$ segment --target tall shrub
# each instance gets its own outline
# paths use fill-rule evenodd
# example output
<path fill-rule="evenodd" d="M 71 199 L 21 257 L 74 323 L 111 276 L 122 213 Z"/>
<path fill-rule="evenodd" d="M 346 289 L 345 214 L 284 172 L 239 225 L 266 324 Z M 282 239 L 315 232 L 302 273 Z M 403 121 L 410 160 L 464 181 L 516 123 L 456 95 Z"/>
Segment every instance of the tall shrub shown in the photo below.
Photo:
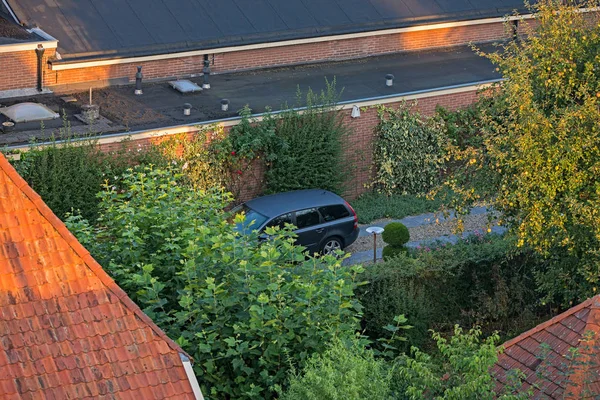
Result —
<path fill-rule="evenodd" d="M 61 218 L 72 212 L 80 213 L 85 219 L 95 220 L 98 210 L 98 200 L 96 196 L 101 189 L 104 181 L 109 180 L 114 183 L 116 177 L 120 176 L 126 169 L 135 164 L 149 162 L 159 162 L 160 157 L 150 149 L 139 147 L 130 151 L 125 150 L 125 145 L 122 150 L 108 153 L 101 151 L 94 138 L 81 141 L 76 141 L 68 139 L 63 142 L 55 141 L 45 147 L 32 147 L 26 152 L 20 154 L 20 158 L 12 163 L 17 171 L 42 198 L 49 207 Z"/>
<path fill-rule="evenodd" d="M 327 89 L 318 95 L 309 90 L 306 96 L 306 108 L 301 111 L 294 109 L 288 109 L 281 114 L 277 123 L 276 132 L 278 139 L 270 148 L 268 156 L 269 164 L 266 174 L 267 191 L 274 192 L 312 188 L 319 188 L 341 193 L 345 175 L 343 164 L 342 140 L 348 131 L 343 121 L 343 116 L 336 106 L 337 94 L 335 80 L 331 83 L 327 82 Z"/>
<path fill-rule="evenodd" d="M 93 226 L 80 218 L 70 218 L 69 227 L 117 282 L 169 336 L 175 339 L 195 358 L 195 370 L 206 394 L 212 398 L 272 399 L 274 385 L 283 385 L 291 368 L 299 368 L 312 354 L 322 352 L 334 337 L 352 335 L 357 328 L 360 306 L 354 295 L 362 267 L 343 267 L 335 257 L 306 259 L 289 231 L 269 230 L 270 240 L 260 242 L 256 233 L 240 236 L 234 226 L 243 222 L 241 214 L 231 223 L 223 209 L 232 198 L 220 190 L 194 191 L 182 185 L 182 177 L 168 170 L 148 169 L 127 172 L 123 180 L 123 191 L 107 185 L 101 195 L 100 212 L 97 225 Z"/>
<path fill-rule="evenodd" d="M 382 105 L 377 108 L 379 123 L 375 130 L 376 136 L 374 156 L 375 177 L 373 185 L 376 189 L 389 195 L 394 194 L 424 194 L 439 181 L 441 170 L 444 164 L 444 147 L 445 139 L 441 122 L 437 119 L 424 117 L 417 112 L 412 110 L 410 105 L 402 104 L 396 109 L 387 107 Z"/>

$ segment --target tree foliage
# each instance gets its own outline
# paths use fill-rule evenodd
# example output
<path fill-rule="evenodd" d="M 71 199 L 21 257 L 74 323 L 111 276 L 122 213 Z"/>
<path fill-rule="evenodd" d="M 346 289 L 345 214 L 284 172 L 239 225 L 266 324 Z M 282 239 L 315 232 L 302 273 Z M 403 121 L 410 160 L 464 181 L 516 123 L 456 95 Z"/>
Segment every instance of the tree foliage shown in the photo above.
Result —
<path fill-rule="evenodd" d="M 233 227 L 244 220 L 240 214 L 231 222 L 223 209 L 230 200 L 230 195 L 219 190 L 193 191 L 180 183 L 184 180 L 170 171 L 147 167 L 142 170 L 130 171 L 124 176 L 122 190 L 107 185 L 101 194 L 100 213 L 97 225 L 92 226 L 80 217 L 71 217 L 68 226 L 117 282 L 158 325 L 181 344 L 195 359 L 194 367 L 205 393 L 212 398 L 267 399 L 274 395 L 274 386 L 283 384 L 290 368 L 301 366 L 312 354 L 321 352 L 334 337 L 352 335 L 358 327 L 360 306 L 354 295 L 361 267 L 341 267 L 341 261 L 333 257 L 307 259 L 301 247 L 296 246 L 290 230 L 269 229 L 270 240 L 259 242 L 257 233 L 240 236 Z"/>
<path fill-rule="evenodd" d="M 376 137 L 374 156 L 375 175 L 374 186 L 377 190 L 387 194 L 424 194 L 439 182 L 440 173 L 444 163 L 444 148 L 445 138 L 440 120 L 436 118 L 427 118 L 412 110 L 410 104 L 401 104 L 397 109 L 381 106 L 377 108 L 379 123 L 375 129 Z"/>
<path fill-rule="evenodd" d="M 455 326 L 453 336 L 448 340 L 435 331 L 432 335 L 436 343 L 440 355 L 437 359 L 415 347 L 411 350 L 412 356 L 406 358 L 397 370 L 398 380 L 398 385 L 402 387 L 406 399 L 413 400 L 483 400 L 488 399 L 517 400 L 530 398 L 531 393 L 524 391 L 518 394 L 510 393 L 519 389 L 520 383 L 517 378 L 514 387 L 509 387 L 506 394 L 495 393 L 495 382 L 489 371 L 498 359 L 498 353 L 497 344 L 499 340 L 498 335 L 493 335 L 482 341 L 480 329 L 474 328 L 465 333 L 459 326 Z"/>
<path fill-rule="evenodd" d="M 518 237 L 518 244 L 530 246 L 548 258 L 547 268 L 538 271 L 540 286 L 550 297 L 555 296 L 566 302 L 587 297 L 594 292 L 600 276 L 600 217 L 600 184 L 597 177 L 600 167 L 600 53 L 600 27 L 594 13 L 580 13 L 576 7 L 552 0 L 541 0 L 535 7 L 535 19 L 539 25 L 525 40 L 509 42 L 498 53 L 484 54 L 496 65 L 506 80 L 483 100 L 482 146 L 456 146 L 451 151 L 453 161 L 460 166 L 447 183 L 469 203 L 487 195 Z"/>
<path fill-rule="evenodd" d="M 363 399 L 386 400 L 390 399 L 392 375 L 390 369 L 383 360 L 376 359 L 372 351 L 366 349 L 362 343 L 355 339 L 347 342 L 337 338 L 324 353 L 315 355 L 308 361 L 301 374 L 291 376 L 289 388 L 280 398 L 284 400 L 359 400 Z"/>

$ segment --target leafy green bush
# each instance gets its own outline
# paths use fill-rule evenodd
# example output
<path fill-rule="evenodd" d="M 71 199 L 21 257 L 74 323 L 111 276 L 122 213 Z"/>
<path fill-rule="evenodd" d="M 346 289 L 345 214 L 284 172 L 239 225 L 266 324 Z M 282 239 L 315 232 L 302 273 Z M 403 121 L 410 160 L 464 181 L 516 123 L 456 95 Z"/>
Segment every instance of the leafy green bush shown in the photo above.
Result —
<path fill-rule="evenodd" d="M 443 122 L 443 127 L 450 144 L 460 149 L 464 149 L 470 146 L 478 147 L 482 145 L 482 138 L 481 131 L 483 122 L 481 118 L 481 108 L 486 106 L 488 102 L 484 96 L 476 103 L 463 109 L 459 109 L 454 111 L 450 111 L 440 106 L 436 106 L 436 114 Z"/>
<path fill-rule="evenodd" d="M 378 190 L 389 195 L 394 194 L 420 194 L 425 193 L 438 183 L 441 171 L 444 165 L 445 136 L 441 122 L 435 118 L 426 118 L 411 109 L 410 105 L 402 104 L 396 109 L 379 106 L 377 110 L 379 119 L 379 123 L 376 129 L 376 135 L 374 159 L 375 171 L 374 187 Z"/>
<path fill-rule="evenodd" d="M 98 210 L 98 200 L 96 196 L 101 189 L 104 181 L 109 180 L 116 183 L 114 178 L 120 176 L 125 170 L 133 165 L 146 162 L 160 162 L 160 156 L 150 148 L 140 147 L 132 151 L 127 151 L 124 143 L 123 150 L 107 153 L 101 151 L 94 139 L 87 139 L 82 141 L 67 140 L 61 143 L 55 141 L 45 147 L 32 147 L 26 152 L 20 154 L 20 159 L 12 162 L 17 171 L 42 198 L 55 214 L 61 218 L 74 211 L 80 213 L 83 217 L 92 221 L 96 218 Z"/>
<path fill-rule="evenodd" d="M 395 315 L 404 314 L 414 327 L 407 334 L 410 344 L 420 345 L 428 338 L 427 329 L 449 330 L 456 323 L 465 326 L 480 325 L 487 334 L 497 330 L 505 337 L 511 336 L 535 325 L 539 318 L 547 315 L 548 309 L 540 308 L 539 297 L 533 277 L 533 273 L 540 261 L 525 249 L 515 249 L 512 239 L 489 235 L 484 237 L 473 236 L 456 244 L 418 250 L 413 256 L 399 256 L 368 268 L 365 277 L 370 283 L 360 288 L 359 298 L 364 308 L 363 324 L 369 337 L 378 338 L 387 335 L 382 327 L 389 323 Z"/>
<path fill-rule="evenodd" d="M 396 194 L 389 196 L 382 193 L 373 192 L 362 195 L 358 199 L 351 201 L 351 205 L 355 210 L 361 224 L 370 223 L 378 219 L 388 218 L 399 219 L 409 216 L 438 211 L 442 203 L 438 198 L 432 200 L 422 196 Z"/>
<path fill-rule="evenodd" d="M 290 369 L 300 367 L 313 354 L 322 352 L 334 337 L 352 335 L 357 331 L 360 306 L 354 295 L 362 268 L 341 266 L 342 261 L 332 257 L 306 259 L 301 247 L 295 246 L 291 231 L 269 229 L 270 241 L 259 241 L 256 233 L 240 236 L 234 226 L 243 222 L 243 216 L 236 216 L 232 224 L 222 209 L 232 198 L 218 189 L 193 191 L 182 184 L 183 178 L 169 170 L 147 168 L 128 172 L 123 179 L 123 190 L 119 191 L 107 185 L 101 194 L 100 213 L 95 227 L 78 217 L 71 217 L 69 227 L 118 283 L 168 335 L 176 339 L 195 359 L 194 367 L 205 393 L 212 398 L 261 399 L 273 398 L 275 385 L 283 385 Z"/>
<path fill-rule="evenodd" d="M 302 112 L 294 108 L 289 108 L 276 115 L 267 110 L 260 120 L 251 118 L 251 109 L 247 106 L 240 111 L 241 121 L 228 132 L 217 126 L 207 127 L 191 138 L 184 134 L 165 142 L 159 147 L 172 159 L 180 161 L 185 167 L 184 173 L 195 188 L 205 189 L 216 187 L 225 188 L 237 197 L 248 183 L 248 175 L 264 169 L 265 192 L 272 193 L 301 189 L 320 188 L 340 193 L 345 178 L 342 139 L 348 130 L 343 121 L 343 116 L 336 106 L 337 94 L 334 82 L 326 82 L 327 89 L 319 94 L 308 91 Z M 298 92 L 298 107 L 301 107 L 302 95 Z M 260 181 L 262 177 L 254 175 L 254 181 Z"/>
<path fill-rule="evenodd" d="M 332 83 L 327 82 L 327 90 L 318 95 L 309 90 L 306 96 L 306 109 L 301 112 L 294 109 L 289 109 L 280 114 L 276 127 L 277 141 L 274 141 L 267 154 L 268 166 L 265 176 L 266 180 L 267 192 L 273 193 L 298 189 L 319 188 L 341 193 L 345 176 L 343 164 L 342 138 L 347 134 L 348 130 L 343 121 L 343 116 L 336 107 L 337 94 L 334 79 Z"/>
<path fill-rule="evenodd" d="M 514 383 L 503 393 L 495 393 L 495 382 L 489 371 L 499 358 L 497 345 L 501 339 L 496 333 L 482 340 L 482 331 L 476 327 L 465 333 L 459 326 L 455 326 L 452 337 L 448 340 L 439 333 L 434 332 L 432 336 L 438 351 L 437 357 L 432 356 L 415 347 L 411 349 L 411 357 L 402 358 L 397 366 L 393 387 L 396 392 L 405 394 L 399 398 L 431 400 L 459 399 L 464 400 L 490 400 L 494 399 L 505 400 L 523 400 L 531 398 L 533 390 L 523 390 L 522 383 L 524 375 L 518 372 Z M 514 390 L 520 394 L 512 394 Z"/>
<path fill-rule="evenodd" d="M 407 227 L 403 224 L 399 222 L 391 222 L 385 226 L 384 231 L 382 234 L 382 238 L 385 243 L 394 247 L 398 247 L 402 246 L 408 242 L 410 238 L 410 235 Z"/>
<path fill-rule="evenodd" d="M 355 340 L 346 343 L 338 339 L 322 354 L 314 355 L 306 364 L 301 375 L 295 375 L 291 377 L 289 388 L 280 398 L 284 400 L 359 400 L 363 399 L 384 400 L 390 399 L 390 385 L 391 375 L 390 371 L 383 361 L 375 359 L 372 351 L 366 350 L 362 344 Z"/>
<path fill-rule="evenodd" d="M 399 247 L 387 245 L 383 248 L 382 253 L 382 257 L 384 260 L 388 260 L 390 258 L 396 257 L 401 254 L 407 254 L 408 252 L 408 248 L 404 246 L 397 246 Z"/>

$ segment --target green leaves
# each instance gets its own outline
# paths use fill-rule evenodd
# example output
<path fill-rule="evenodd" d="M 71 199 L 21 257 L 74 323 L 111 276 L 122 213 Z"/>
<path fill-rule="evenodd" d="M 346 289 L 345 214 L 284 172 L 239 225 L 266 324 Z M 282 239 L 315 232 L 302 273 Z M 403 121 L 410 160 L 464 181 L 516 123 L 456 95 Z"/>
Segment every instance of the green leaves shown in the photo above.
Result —
<path fill-rule="evenodd" d="M 359 327 L 360 306 L 354 295 L 361 267 L 342 267 L 341 261 L 332 257 L 306 259 L 300 247 L 295 246 L 291 228 L 270 230 L 270 240 L 260 243 L 256 233 L 240 236 L 223 210 L 232 198 L 220 190 L 195 191 L 184 185 L 187 180 L 181 177 L 174 167 L 165 171 L 150 167 L 128 171 L 123 178 L 123 191 L 107 186 L 100 196 L 100 214 L 96 227 L 77 217 L 70 218 L 69 226 L 86 244 L 89 250 L 117 282 L 170 337 L 175 338 L 195 359 L 194 367 L 205 393 L 211 393 L 213 398 L 268 399 L 274 397 L 273 386 L 284 384 L 289 368 L 301 366 L 311 354 L 323 351 L 330 340 L 337 335 L 353 334 Z"/>
<path fill-rule="evenodd" d="M 378 190 L 389 195 L 394 194 L 424 194 L 437 183 L 444 164 L 444 147 L 445 139 L 440 121 L 432 118 L 425 118 L 411 109 L 411 105 L 403 104 L 396 109 L 379 106 L 377 110 L 379 119 L 379 123 L 376 129 L 376 137 L 374 158 L 375 172 L 374 187 Z"/>
<path fill-rule="evenodd" d="M 482 114 L 480 119 L 481 133 L 479 142 L 463 143 L 450 149 L 451 162 L 461 166 L 447 182 L 460 196 L 464 206 L 486 195 L 517 236 L 519 246 L 529 246 L 547 259 L 546 267 L 537 271 L 538 284 L 550 301 L 558 301 L 566 305 L 593 295 L 600 281 L 597 266 L 600 261 L 600 227 L 598 216 L 600 199 L 597 187 L 600 158 L 600 128 L 600 74 L 598 52 L 600 45 L 600 27 L 590 14 L 582 13 L 570 2 L 541 0 L 534 7 L 536 26 L 523 41 L 506 43 L 498 52 L 484 55 L 497 65 L 506 81 L 483 96 L 480 107 Z M 590 7 L 598 5 L 589 1 Z"/>

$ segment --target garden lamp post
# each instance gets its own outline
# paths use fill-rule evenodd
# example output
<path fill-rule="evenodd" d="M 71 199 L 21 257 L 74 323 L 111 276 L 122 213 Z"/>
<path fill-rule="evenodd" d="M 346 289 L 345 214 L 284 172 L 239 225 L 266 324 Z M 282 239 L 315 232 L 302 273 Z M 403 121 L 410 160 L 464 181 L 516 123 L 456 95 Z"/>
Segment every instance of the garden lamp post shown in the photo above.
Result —
<path fill-rule="evenodd" d="M 366 229 L 366 233 L 367 232 L 373 235 L 373 262 L 376 263 L 377 257 L 377 235 L 382 233 L 385 230 L 382 228 L 377 226 L 373 226 Z"/>

